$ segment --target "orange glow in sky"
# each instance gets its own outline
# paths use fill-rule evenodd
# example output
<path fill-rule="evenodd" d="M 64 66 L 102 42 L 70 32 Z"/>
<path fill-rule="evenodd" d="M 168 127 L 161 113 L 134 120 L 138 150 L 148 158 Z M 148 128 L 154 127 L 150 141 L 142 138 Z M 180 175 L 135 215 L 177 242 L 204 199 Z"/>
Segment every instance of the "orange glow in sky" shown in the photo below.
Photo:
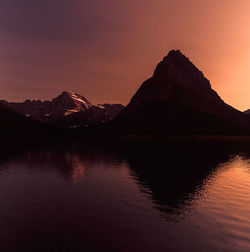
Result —
<path fill-rule="evenodd" d="M 70 90 L 86 96 L 92 103 L 115 102 L 127 104 L 133 94 L 145 79 L 150 78 L 157 63 L 167 54 L 170 49 L 179 49 L 204 73 L 223 100 L 239 110 L 245 110 L 250 108 L 250 20 L 250 0 L 131 0 L 121 1 L 111 0 L 103 1 L 99 0 L 71 1 L 47 0 L 29 1 L 3 0 L 0 4 L 0 79 L 1 99 L 16 100 L 23 100 L 27 98 L 36 98 L 49 99 L 56 96 L 64 90 Z"/>

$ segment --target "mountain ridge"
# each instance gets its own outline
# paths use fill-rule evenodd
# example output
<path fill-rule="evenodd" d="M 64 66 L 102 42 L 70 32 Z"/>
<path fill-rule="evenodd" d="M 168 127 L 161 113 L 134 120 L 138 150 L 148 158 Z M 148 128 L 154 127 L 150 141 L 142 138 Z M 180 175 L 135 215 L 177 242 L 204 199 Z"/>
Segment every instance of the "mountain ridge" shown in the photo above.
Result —
<path fill-rule="evenodd" d="M 237 110 L 223 101 L 214 89 L 213 90 L 209 81 L 199 69 L 184 55 L 178 50 L 171 50 L 156 67 L 151 78 L 144 81 L 132 98 L 128 105 L 124 108 L 118 116 L 116 122 L 118 127 L 123 131 L 135 132 L 144 131 L 151 133 L 174 134 L 232 134 L 249 133 L 250 127 L 249 118 L 243 113 Z"/>
<path fill-rule="evenodd" d="M 123 107 L 123 105 L 119 104 L 102 104 L 94 105 L 87 99 L 83 96 L 69 91 L 63 91 L 60 95 L 50 100 L 40 101 L 42 100 L 27 100 L 23 102 L 9 102 L 5 100 L 0 101 L 7 106 L 20 113 L 26 116 L 34 119 L 41 122 L 51 123 L 62 127 L 66 127 L 70 128 L 95 125 L 101 123 L 111 120 L 118 114 Z"/>
<path fill-rule="evenodd" d="M 34 124 L 33 118 L 37 120 L 35 127 L 41 129 L 42 125 L 37 122 L 50 123 L 57 126 L 68 128 L 80 128 L 71 134 L 77 136 L 89 134 L 109 135 L 138 134 L 181 135 L 250 135 L 250 117 L 247 111 L 244 113 L 225 103 L 212 87 L 210 82 L 198 68 L 183 54 L 178 50 L 172 50 L 157 65 L 151 77 L 142 83 L 126 107 L 120 104 L 100 104 L 94 105 L 83 96 L 69 91 L 65 91 L 55 98 L 50 101 L 32 100 L 27 100 L 22 103 L 13 103 L 2 100 L 3 112 L 0 106 L 0 116 L 5 114 L 7 106 L 11 115 L 10 122 L 15 122 L 17 118 L 24 121 L 29 127 Z M 14 114 L 12 110 L 16 111 Z"/>
<path fill-rule="evenodd" d="M 5 105 L 0 102 L 0 118 L 1 122 L 0 127 L 0 137 L 8 138 L 19 137 L 36 137 L 57 136 L 62 136 L 66 133 L 63 129 L 59 129 L 50 125 L 43 123 L 37 121 L 31 118 L 28 118 Z"/>

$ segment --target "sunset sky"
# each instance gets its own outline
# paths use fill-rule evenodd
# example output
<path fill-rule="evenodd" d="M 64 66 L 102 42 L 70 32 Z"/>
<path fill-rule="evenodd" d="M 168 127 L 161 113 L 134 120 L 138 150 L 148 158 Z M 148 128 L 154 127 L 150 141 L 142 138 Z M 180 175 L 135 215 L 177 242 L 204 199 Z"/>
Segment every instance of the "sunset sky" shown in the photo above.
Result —
<path fill-rule="evenodd" d="M 143 81 L 151 76 L 157 63 L 167 54 L 170 49 L 180 49 L 205 75 L 211 82 L 212 86 L 225 101 L 240 110 L 250 109 L 250 0 L 244 0 L 71 0 L 0 0 L 0 79 L 1 99 L 7 99 L 11 101 L 20 101 L 33 98 L 50 99 L 56 96 L 64 90 L 70 90 L 84 95 L 93 103 L 113 102 L 127 104 L 133 94 Z"/>

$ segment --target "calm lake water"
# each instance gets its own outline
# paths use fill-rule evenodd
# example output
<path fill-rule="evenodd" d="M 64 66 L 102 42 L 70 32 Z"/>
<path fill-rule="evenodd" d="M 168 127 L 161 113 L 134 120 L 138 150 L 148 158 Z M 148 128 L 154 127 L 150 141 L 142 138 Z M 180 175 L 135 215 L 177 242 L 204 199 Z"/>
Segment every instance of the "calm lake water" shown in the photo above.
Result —
<path fill-rule="evenodd" d="M 156 142 L 128 143 L 109 145 L 86 146 L 85 142 L 58 144 L 24 144 L 8 143 L 1 146 L 0 172 L 0 251 L 61 251 L 193 251 L 250 251 L 250 143 L 232 142 L 210 142 L 166 141 Z"/>

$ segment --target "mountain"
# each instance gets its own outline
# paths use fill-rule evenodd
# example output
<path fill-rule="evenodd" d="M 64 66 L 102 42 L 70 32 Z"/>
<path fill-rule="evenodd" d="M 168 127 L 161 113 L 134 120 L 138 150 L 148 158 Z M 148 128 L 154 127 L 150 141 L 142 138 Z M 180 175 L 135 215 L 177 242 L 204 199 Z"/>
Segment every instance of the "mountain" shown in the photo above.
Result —
<path fill-rule="evenodd" d="M 250 115 L 250 109 L 247 110 L 243 112 L 246 113 L 244 114 Z"/>
<path fill-rule="evenodd" d="M 88 101 L 85 97 L 78 94 L 73 93 L 69 91 L 64 91 L 62 94 L 55 98 L 50 101 L 32 100 L 27 100 L 24 102 L 10 102 L 3 100 L 2 103 L 16 111 L 26 116 L 34 119 L 41 122 L 52 123 L 59 126 L 72 128 L 76 127 L 96 125 L 97 124 L 106 122 L 113 119 L 122 109 L 124 105 L 118 104 L 104 104 L 94 105 Z"/>
<path fill-rule="evenodd" d="M 30 118 L 28 118 L 21 114 L 13 110 L 5 105 L 1 103 L 0 104 L 0 137 L 33 136 L 51 136 L 64 135 L 65 131 L 62 129 L 58 129 L 54 127 L 44 123 L 38 122 Z"/>
<path fill-rule="evenodd" d="M 152 77 L 145 81 L 132 98 L 130 102 L 121 112 L 115 121 L 115 127 L 120 131 L 127 133 L 156 133 L 169 135 L 180 134 L 249 134 L 250 130 L 250 120 L 245 114 L 237 110 L 225 103 L 211 87 L 210 82 L 206 79 L 201 71 L 195 67 L 193 63 L 184 55 L 178 50 L 172 50 L 157 66 Z"/>

